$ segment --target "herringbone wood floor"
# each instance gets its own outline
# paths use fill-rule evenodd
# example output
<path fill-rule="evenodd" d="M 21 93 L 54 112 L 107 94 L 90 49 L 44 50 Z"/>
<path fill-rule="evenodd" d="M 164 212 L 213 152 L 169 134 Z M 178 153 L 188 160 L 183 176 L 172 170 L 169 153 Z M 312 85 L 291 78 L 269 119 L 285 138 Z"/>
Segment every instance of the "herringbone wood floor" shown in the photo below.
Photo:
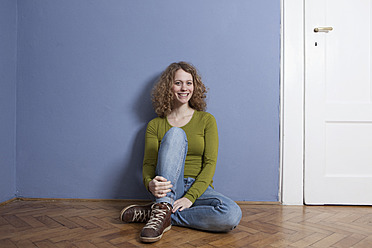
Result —
<path fill-rule="evenodd" d="M 124 224 L 117 219 L 122 206 L 135 202 L 115 201 L 21 201 L 17 200 L 0 207 L 0 247 L 58 247 L 139 247 L 143 246 L 166 247 L 322 247 L 372 247 L 372 207 L 311 206 L 252 205 L 241 205 L 243 217 L 239 226 L 233 232 L 221 234 L 204 232 L 173 226 L 171 230 L 163 235 L 162 240 L 151 245 L 140 243 L 138 237 L 143 224 Z"/>

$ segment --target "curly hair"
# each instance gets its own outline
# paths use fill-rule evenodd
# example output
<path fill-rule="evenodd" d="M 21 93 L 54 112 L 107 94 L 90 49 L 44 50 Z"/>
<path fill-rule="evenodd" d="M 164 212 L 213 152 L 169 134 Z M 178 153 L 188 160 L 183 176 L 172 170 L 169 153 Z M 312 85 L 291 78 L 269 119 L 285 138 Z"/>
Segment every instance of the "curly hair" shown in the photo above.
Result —
<path fill-rule="evenodd" d="M 206 111 L 206 96 L 207 90 L 205 86 L 202 82 L 197 70 L 194 66 L 189 63 L 181 61 L 182 62 L 174 63 L 170 64 L 163 72 L 158 81 L 154 86 L 152 90 L 152 101 L 154 109 L 156 113 L 159 117 L 165 117 L 171 113 L 173 106 L 173 95 L 171 89 L 173 85 L 174 81 L 175 74 L 180 68 L 186 72 L 191 74 L 193 79 L 194 89 L 193 94 L 189 102 L 190 107 L 198 111 Z"/>

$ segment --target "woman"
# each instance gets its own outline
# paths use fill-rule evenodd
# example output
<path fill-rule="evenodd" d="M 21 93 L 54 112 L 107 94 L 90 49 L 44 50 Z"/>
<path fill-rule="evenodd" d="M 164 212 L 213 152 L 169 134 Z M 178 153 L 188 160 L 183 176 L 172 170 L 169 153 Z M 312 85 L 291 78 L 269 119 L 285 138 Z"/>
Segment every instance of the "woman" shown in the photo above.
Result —
<path fill-rule="evenodd" d="M 168 66 L 153 89 L 152 96 L 153 105 L 158 117 L 149 122 L 146 130 L 145 147 L 143 166 L 143 180 L 146 187 L 153 197 L 155 203 L 143 206 L 134 205 L 124 208 L 121 213 L 121 219 L 125 222 L 147 222 L 141 233 L 140 238 L 142 242 L 154 242 L 160 240 L 164 232 L 170 229 L 174 225 L 215 232 L 226 232 L 235 228 L 240 221 L 242 215 L 239 206 L 232 200 L 215 191 L 212 186 L 218 151 L 218 135 L 216 122 L 214 117 L 205 111 L 206 107 L 206 88 L 196 70 L 193 66 L 185 62 L 178 62 Z"/>

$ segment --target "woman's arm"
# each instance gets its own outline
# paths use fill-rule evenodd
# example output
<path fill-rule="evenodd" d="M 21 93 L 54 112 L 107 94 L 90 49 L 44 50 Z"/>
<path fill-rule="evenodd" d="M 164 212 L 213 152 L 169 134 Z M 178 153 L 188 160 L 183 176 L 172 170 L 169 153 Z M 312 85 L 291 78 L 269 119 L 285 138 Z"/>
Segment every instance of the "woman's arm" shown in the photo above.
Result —
<path fill-rule="evenodd" d="M 155 177 L 155 170 L 157 161 L 157 157 L 159 144 L 157 136 L 156 127 L 154 121 L 150 121 L 147 126 L 145 137 L 145 146 L 143 164 L 142 172 L 143 176 L 143 181 L 145 186 L 148 191 L 149 189 L 149 184 L 151 180 Z"/>
<path fill-rule="evenodd" d="M 165 178 L 160 176 L 155 176 L 155 171 L 157 160 L 159 145 L 157 134 L 157 130 L 155 125 L 153 121 L 150 121 L 148 125 L 146 130 L 145 141 L 145 148 L 143 166 L 143 181 L 145 186 L 154 196 L 158 198 L 166 196 L 167 193 L 171 191 L 170 188 L 172 188 L 171 182 Z"/>
<path fill-rule="evenodd" d="M 212 114 L 207 114 L 206 118 L 204 130 L 204 149 L 202 169 L 196 178 L 192 186 L 184 196 L 188 199 L 193 203 L 194 203 L 196 199 L 200 197 L 205 191 L 211 183 L 214 175 L 216 166 L 218 151 L 218 135 L 217 124 L 215 119 Z"/>

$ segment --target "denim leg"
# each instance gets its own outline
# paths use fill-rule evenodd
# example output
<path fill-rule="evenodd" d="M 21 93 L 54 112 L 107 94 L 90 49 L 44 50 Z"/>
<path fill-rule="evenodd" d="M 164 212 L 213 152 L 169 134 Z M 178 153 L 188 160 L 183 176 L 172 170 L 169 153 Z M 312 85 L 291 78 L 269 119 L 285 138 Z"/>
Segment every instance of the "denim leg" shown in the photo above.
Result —
<path fill-rule="evenodd" d="M 172 215 L 172 225 L 176 225 L 186 227 L 215 232 L 227 232 L 233 230 L 240 222 L 242 215 L 240 207 L 231 199 L 217 192 L 211 187 L 209 186 L 203 195 L 197 199 L 191 208 L 182 211 L 178 211 Z"/>
<path fill-rule="evenodd" d="M 188 146 L 187 137 L 184 131 L 180 128 L 176 127 L 172 127 L 164 136 L 161 143 L 158 153 L 158 159 L 155 174 L 163 177 L 170 181 L 173 186 L 167 196 L 160 198 L 156 198 L 156 203 L 163 202 L 167 202 L 173 206 L 174 201 L 179 198 L 184 194 L 184 168 L 185 160 L 187 153 Z"/>

